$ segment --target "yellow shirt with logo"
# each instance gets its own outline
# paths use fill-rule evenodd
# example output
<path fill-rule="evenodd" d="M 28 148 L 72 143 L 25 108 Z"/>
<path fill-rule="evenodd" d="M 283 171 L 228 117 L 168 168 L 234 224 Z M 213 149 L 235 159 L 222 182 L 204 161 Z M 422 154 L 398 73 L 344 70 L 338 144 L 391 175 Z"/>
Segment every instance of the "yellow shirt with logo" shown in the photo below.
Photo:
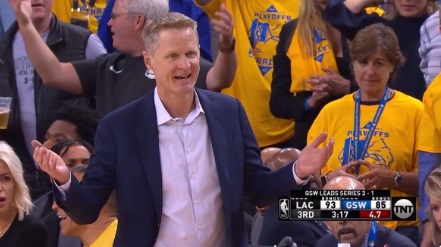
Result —
<path fill-rule="evenodd" d="M 400 92 L 396 91 L 395 95 L 387 102 L 370 142 L 365 159 L 372 164 L 378 164 L 384 168 L 391 170 L 405 172 L 417 172 L 417 151 L 418 129 L 423 110 L 423 106 L 420 101 Z M 354 160 L 353 155 L 354 150 L 353 146 L 354 112 L 355 106 L 354 93 L 337 100 L 329 103 L 324 107 L 315 120 L 308 134 L 308 143 L 312 142 L 321 132 L 328 132 L 328 139 L 323 143 L 329 143 L 329 138 L 333 137 L 335 141 L 333 153 L 325 167 L 321 170 L 323 174 L 337 169 L 344 165 L 344 160 Z M 368 105 L 362 104 L 360 107 L 360 140 L 364 140 L 368 131 L 372 125 L 372 121 L 379 105 Z M 394 229 L 398 226 L 413 225 L 418 226 L 418 221 L 381 221 L 380 224 Z M 397 190 L 393 188 L 384 188 L 391 190 L 391 195 L 396 197 L 405 196 L 413 196 Z M 368 168 L 361 165 L 359 175 L 368 172 Z"/>
<path fill-rule="evenodd" d="M 424 94 L 423 98 L 424 112 L 421 120 L 421 124 L 419 136 L 418 149 L 419 150 L 432 153 L 441 153 L 441 87 L 441 74 L 439 74 L 433 81 L 427 89 Z"/>
<path fill-rule="evenodd" d="M 54 12 L 58 19 L 66 23 L 70 23 L 71 17 L 72 0 L 58 0 L 53 2 L 52 11 Z M 91 10 L 91 14 L 89 20 L 89 30 L 94 33 L 97 33 L 98 25 L 100 19 L 102 15 L 107 4 L 107 0 L 96 0 L 95 4 L 95 8 Z M 79 0 L 80 4 L 80 10 L 84 10 L 83 1 Z"/>
<path fill-rule="evenodd" d="M 220 7 L 223 2 L 232 13 L 235 25 L 233 33 L 237 40 L 235 49 L 238 61 L 236 75 L 231 87 L 221 92 L 233 96 L 240 100 L 244 107 L 260 147 L 268 146 L 288 140 L 293 136 L 294 126 L 294 121 L 276 118 L 271 113 L 269 107 L 270 94 L 273 68 L 273 57 L 276 52 L 276 47 L 279 40 L 279 34 L 284 23 L 296 18 L 298 15 L 300 4 L 300 0 L 212 0 L 210 3 L 204 6 L 199 5 L 210 17 L 214 17 L 214 14 Z M 198 4 L 198 0 L 194 1 Z"/>

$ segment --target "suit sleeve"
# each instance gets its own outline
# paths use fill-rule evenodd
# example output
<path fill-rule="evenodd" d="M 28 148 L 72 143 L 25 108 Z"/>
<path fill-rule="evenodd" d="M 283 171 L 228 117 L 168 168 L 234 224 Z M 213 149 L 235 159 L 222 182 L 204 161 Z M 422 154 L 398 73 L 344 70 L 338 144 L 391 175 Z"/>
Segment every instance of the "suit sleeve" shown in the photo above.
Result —
<path fill-rule="evenodd" d="M 252 130 L 244 109 L 242 105 L 237 101 L 240 125 L 244 149 L 244 188 L 246 193 L 250 195 L 251 199 L 259 206 L 269 205 L 277 200 L 281 195 L 289 195 L 291 190 L 299 188 L 294 179 L 292 170 L 293 164 L 288 165 L 277 171 L 271 172 L 268 168 L 263 165 L 260 155 L 260 150 Z"/>
<path fill-rule="evenodd" d="M 102 208 L 108 199 L 115 186 L 115 167 L 117 158 L 116 151 L 116 143 L 113 137 L 113 134 L 108 123 L 110 119 L 106 118 L 100 121 L 97 131 L 95 141 L 95 149 L 90 161 L 89 166 L 86 171 L 81 184 L 78 181 L 74 175 L 69 189 L 66 193 L 66 199 L 62 200 L 58 191 L 54 187 L 54 192 L 57 202 L 76 223 L 81 224 L 91 224 L 97 219 Z"/>

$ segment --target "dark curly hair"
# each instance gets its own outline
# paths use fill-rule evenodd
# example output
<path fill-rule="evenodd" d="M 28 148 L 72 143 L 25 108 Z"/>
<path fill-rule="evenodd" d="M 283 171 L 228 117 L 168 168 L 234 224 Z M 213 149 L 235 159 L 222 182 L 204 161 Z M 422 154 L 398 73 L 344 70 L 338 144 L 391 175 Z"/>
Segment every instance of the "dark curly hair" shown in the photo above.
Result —
<path fill-rule="evenodd" d="M 76 131 L 80 139 L 82 139 L 91 144 L 94 145 L 94 138 L 98 123 L 99 119 L 98 114 L 94 111 L 84 106 L 71 104 L 72 103 L 64 103 L 55 110 L 52 123 L 58 120 L 63 120 L 71 123 L 76 126 Z"/>

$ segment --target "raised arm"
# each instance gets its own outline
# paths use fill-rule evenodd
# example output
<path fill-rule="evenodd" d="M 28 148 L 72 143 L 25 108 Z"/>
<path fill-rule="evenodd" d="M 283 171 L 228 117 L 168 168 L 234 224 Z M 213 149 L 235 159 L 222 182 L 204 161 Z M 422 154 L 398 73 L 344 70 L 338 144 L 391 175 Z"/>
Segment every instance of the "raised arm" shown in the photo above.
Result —
<path fill-rule="evenodd" d="M 236 55 L 234 50 L 235 42 L 233 35 L 234 23 L 233 18 L 231 14 L 223 4 L 220 10 L 214 14 L 219 18 L 217 19 L 212 19 L 212 25 L 214 30 L 220 34 L 219 41 L 219 52 L 216 59 L 213 67 L 209 71 L 207 75 L 207 89 L 214 91 L 219 91 L 230 86 L 231 86 L 233 80 L 235 75 L 237 64 L 237 60 Z"/>
<path fill-rule="evenodd" d="M 376 2 L 375 0 L 345 0 L 344 3 L 344 4 L 352 13 L 357 14 L 363 11 L 365 8 L 370 6 Z"/>
<path fill-rule="evenodd" d="M 340 30 L 344 36 L 351 40 L 352 40 L 357 32 L 361 29 L 372 24 L 380 22 L 387 22 L 376 13 L 368 14 L 364 11 L 365 8 L 373 5 L 376 2 L 372 0 L 348 0 L 344 1 L 340 0 L 335 0 L 330 2 L 327 7 L 323 13 L 324 18 L 328 21 L 331 25 Z"/>
<path fill-rule="evenodd" d="M 71 63 L 60 63 L 56 56 L 52 52 L 43 40 L 33 24 L 30 17 L 32 12 L 31 0 L 10 0 L 17 18 L 20 33 L 22 34 L 25 46 L 29 57 L 36 70 L 44 82 L 47 84 L 72 93 L 78 94 L 82 94 L 82 87 L 77 73 Z"/>

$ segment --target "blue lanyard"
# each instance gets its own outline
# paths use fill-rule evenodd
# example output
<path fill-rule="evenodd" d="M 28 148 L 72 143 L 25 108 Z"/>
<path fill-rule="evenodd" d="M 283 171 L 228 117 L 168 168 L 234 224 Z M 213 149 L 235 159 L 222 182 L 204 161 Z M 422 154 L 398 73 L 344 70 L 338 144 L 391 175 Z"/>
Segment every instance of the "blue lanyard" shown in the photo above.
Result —
<path fill-rule="evenodd" d="M 361 151 L 359 146 L 360 140 L 360 109 L 361 101 L 360 90 L 358 90 L 355 100 L 354 133 L 354 138 L 353 142 L 354 146 L 354 160 L 363 160 L 367 152 L 368 147 L 374 133 L 377 125 L 387 102 L 389 92 L 389 88 L 387 86 L 383 96 L 378 107 L 373 120 L 371 121 L 371 125 L 364 141 L 364 145 Z M 356 171 L 357 175 L 359 169 L 357 166 Z"/>
<path fill-rule="evenodd" d="M 377 226 L 378 228 L 377 222 L 373 221 L 371 223 L 369 234 L 365 241 L 364 247 L 375 247 L 376 240 L 377 236 Z"/>

